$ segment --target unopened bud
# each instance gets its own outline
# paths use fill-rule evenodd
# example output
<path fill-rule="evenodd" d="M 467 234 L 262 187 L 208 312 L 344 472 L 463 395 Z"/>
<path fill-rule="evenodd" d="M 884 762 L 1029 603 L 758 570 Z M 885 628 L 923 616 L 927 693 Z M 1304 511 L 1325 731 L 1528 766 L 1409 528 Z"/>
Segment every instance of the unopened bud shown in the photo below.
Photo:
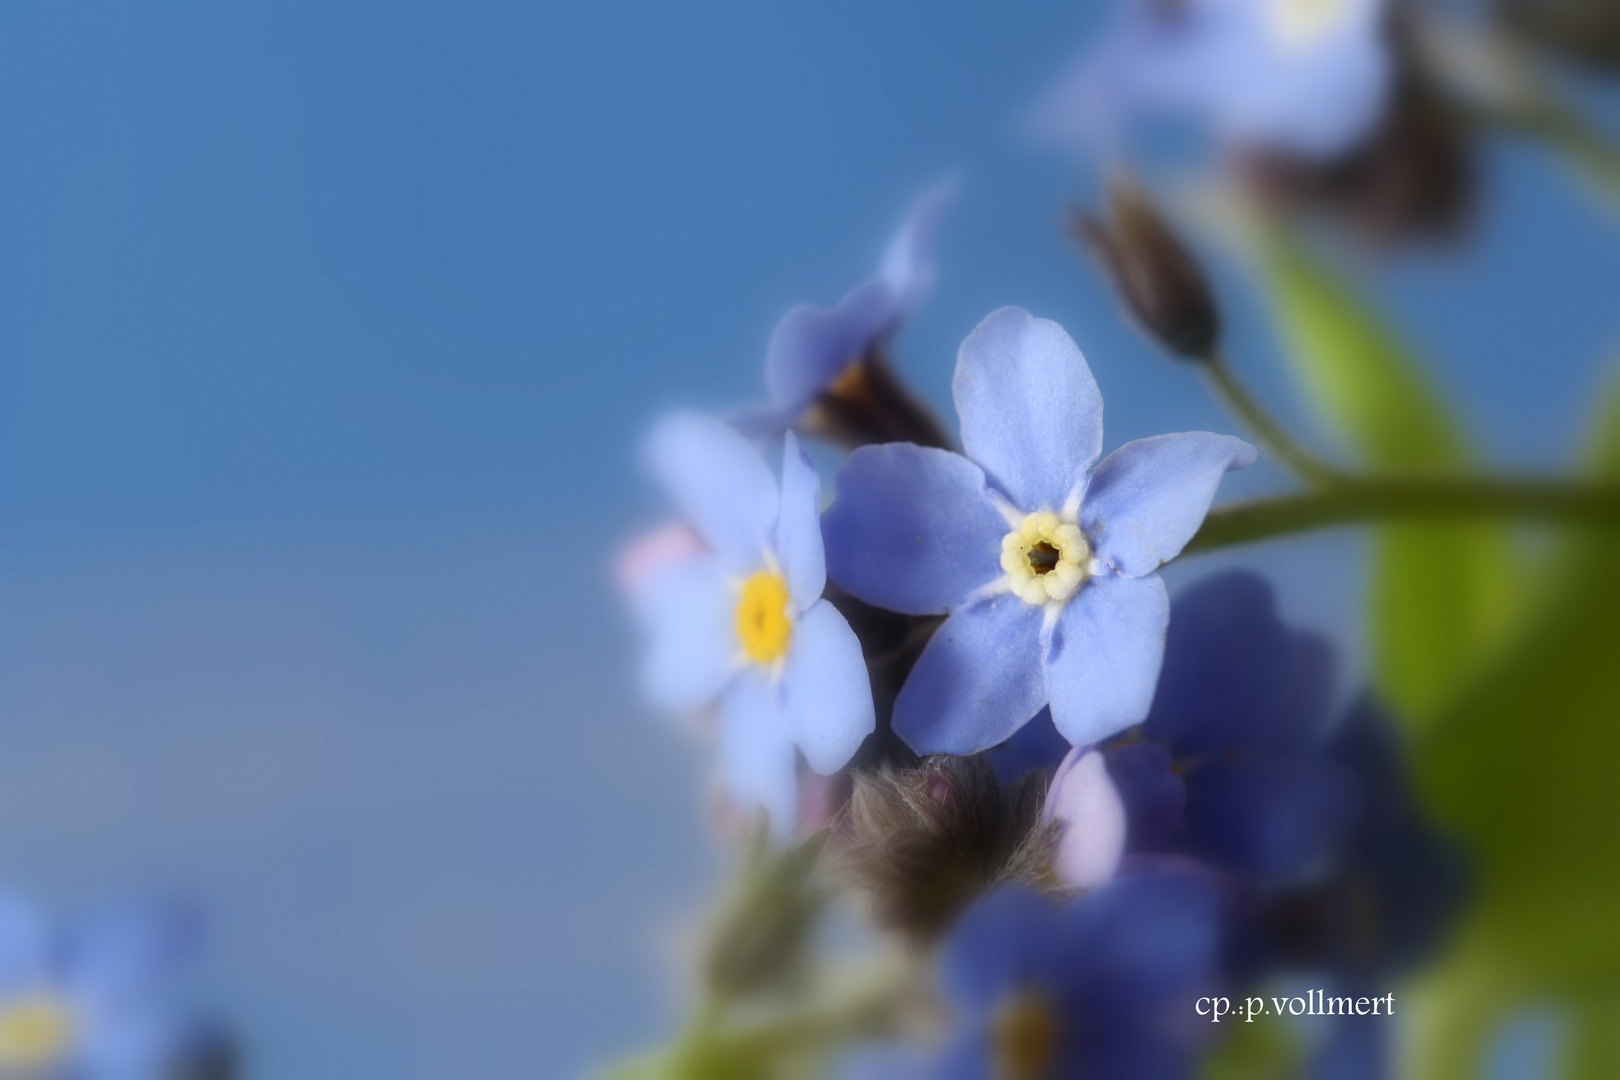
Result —
<path fill-rule="evenodd" d="M 1147 333 L 1172 353 L 1188 359 L 1204 360 L 1213 354 L 1219 335 L 1220 318 L 1209 284 L 1197 261 L 1138 188 L 1123 179 L 1112 184 L 1108 220 L 1104 221 L 1079 213 L 1072 224 L 1078 237 L 1095 252 L 1124 302 Z"/>

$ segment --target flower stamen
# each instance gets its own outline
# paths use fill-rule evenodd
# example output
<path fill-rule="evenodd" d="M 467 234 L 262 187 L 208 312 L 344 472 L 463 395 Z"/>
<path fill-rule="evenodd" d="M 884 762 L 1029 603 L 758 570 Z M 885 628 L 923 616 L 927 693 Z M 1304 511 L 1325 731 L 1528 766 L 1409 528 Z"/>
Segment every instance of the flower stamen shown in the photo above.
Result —
<path fill-rule="evenodd" d="M 37 990 L 0 1003 L 0 1073 L 9 1076 L 14 1069 L 30 1075 L 37 1071 L 51 1069 L 59 1064 L 73 1042 L 77 1021 L 68 1005 L 56 995 Z"/>
<path fill-rule="evenodd" d="M 787 611 L 791 595 L 781 574 L 761 569 L 744 582 L 736 611 L 736 629 L 744 654 L 751 660 L 764 665 L 771 665 L 786 653 L 792 634 L 792 623 Z"/>
<path fill-rule="evenodd" d="M 1030 604 L 1062 603 L 1070 598 L 1087 579 L 1090 547 L 1078 524 L 1049 511 L 1042 511 L 1026 515 L 1015 529 L 1004 536 L 1001 563 L 1008 588 Z"/>
<path fill-rule="evenodd" d="M 1267 9 L 1268 24 L 1274 40 L 1285 52 L 1296 53 L 1307 51 L 1322 43 L 1338 28 L 1351 11 L 1349 0 L 1270 0 Z"/>

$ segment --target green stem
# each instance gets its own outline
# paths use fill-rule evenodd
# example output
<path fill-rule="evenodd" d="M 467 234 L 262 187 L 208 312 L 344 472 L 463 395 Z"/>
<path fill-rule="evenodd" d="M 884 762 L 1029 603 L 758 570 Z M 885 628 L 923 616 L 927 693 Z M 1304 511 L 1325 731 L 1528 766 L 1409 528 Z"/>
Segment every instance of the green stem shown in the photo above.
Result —
<path fill-rule="evenodd" d="M 1219 353 L 1211 353 L 1199 365 L 1216 396 L 1250 431 L 1268 453 L 1302 479 L 1314 484 L 1325 485 L 1335 481 L 1340 473 L 1302 446 L 1279 424 L 1248 390 Z"/>
<path fill-rule="evenodd" d="M 1506 478 L 1423 476 L 1341 477 L 1322 489 L 1228 504 L 1212 510 L 1184 552 L 1192 553 L 1255 542 L 1326 527 L 1359 522 L 1407 520 L 1534 519 L 1599 528 L 1620 528 L 1620 486 Z"/>

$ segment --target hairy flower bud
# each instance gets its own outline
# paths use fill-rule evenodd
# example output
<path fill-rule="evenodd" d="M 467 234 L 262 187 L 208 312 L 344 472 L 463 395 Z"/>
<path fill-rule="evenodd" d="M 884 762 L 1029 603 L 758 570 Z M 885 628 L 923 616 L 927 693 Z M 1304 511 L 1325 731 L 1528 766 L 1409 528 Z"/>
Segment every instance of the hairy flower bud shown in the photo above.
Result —
<path fill-rule="evenodd" d="M 1058 827 L 1040 820 L 1045 775 L 1036 774 L 1003 788 L 985 757 L 939 757 L 927 758 L 920 768 L 857 774 L 845 833 L 830 850 L 836 870 L 867 894 L 875 921 L 921 942 L 931 941 L 948 929 L 958 914 L 984 893 L 1005 883 L 1019 882 L 1050 890 L 1062 889 L 1050 870 Z"/>
<path fill-rule="evenodd" d="M 1214 350 L 1220 331 L 1219 312 L 1201 266 L 1135 184 L 1118 178 L 1111 187 L 1109 214 L 1106 223 L 1083 213 L 1075 216 L 1073 227 L 1078 237 L 1094 251 L 1125 304 L 1146 331 L 1173 354 L 1190 359 L 1206 359 Z"/>

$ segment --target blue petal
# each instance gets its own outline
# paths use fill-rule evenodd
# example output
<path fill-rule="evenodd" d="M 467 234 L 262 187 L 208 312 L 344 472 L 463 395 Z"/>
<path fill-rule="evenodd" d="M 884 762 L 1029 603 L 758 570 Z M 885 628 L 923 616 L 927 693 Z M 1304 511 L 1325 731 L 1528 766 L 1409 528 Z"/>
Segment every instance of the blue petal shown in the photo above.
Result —
<path fill-rule="evenodd" d="M 1132 579 L 1104 575 L 1092 579 L 1066 604 L 1055 625 L 1045 656 L 1046 681 L 1057 729 L 1076 746 L 1098 742 L 1142 720 L 1149 712 L 1162 659 L 1169 608 L 1165 587 L 1157 574 Z"/>
<path fill-rule="evenodd" d="M 795 623 L 783 678 L 784 705 L 791 734 L 815 772 L 827 775 L 845 766 L 875 725 L 874 704 L 860 642 L 845 619 L 830 603 L 822 599 L 809 608 Z"/>
<path fill-rule="evenodd" d="M 154 990 L 164 980 L 172 977 L 195 952 L 202 934 L 202 920 L 194 909 L 179 904 L 147 904 L 110 911 L 77 927 L 66 937 L 64 963 L 66 976 L 76 991 L 101 1003 L 134 1000 Z"/>
<path fill-rule="evenodd" d="M 1346 773 L 1331 762 L 1309 758 L 1248 758 L 1235 761 L 1215 760 L 1204 765 L 1187 778 L 1187 803 L 1183 820 L 1182 842 L 1189 852 L 1227 870 L 1269 879 L 1284 879 L 1302 871 L 1324 855 L 1350 822 L 1355 806 L 1355 787 Z"/>
<path fill-rule="evenodd" d="M 647 442 L 645 456 L 651 471 L 665 484 L 683 514 L 706 541 L 737 573 L 760 566 L 778 508 L 778 490 L 768 465 L 742 434 L 721 420 L 682 411 L 665 417 L 655 426 Z"/>
<path fill-rule="evenodd" d="M 1021 885 L 1000 888 L 974 904 L 960 918 L 944 944 L 941 973 L 945 990 L 954 1002 L 974 1012 L 985 1013 L 995 1007 L 1005 990 L 1019 986 L 1043 967 L 1042 958 L 1051 952 L 1063 918 L 1048 899 Z"/>
<path fill-rule="evenodd" d="M 790 430 L 785 436 L 782 482 L 781 508 L 776 528 L 776 550 L 793 604 L 800 608 L 808 607 L 820 598 L 826 582 L 826 566 L 820 518 L 820 478 L 815 468 L 802 450 L 795 435 Z"/>
<path fill-rule="evenodd" d="M 1167 744 L 1178 755 L 1218 754 L 1240 749 L 1278 753 L 1302 752 L 1316 743 L 1327 716 L 1333 681 L 1333 654 L 1327 643 L 1315 635 L 1290 629 L 1279 617 L 1270 584 L 1256 574 L 1242 570 L 1226 572 L 1197 582 L 1175 598 L 1166 644 L 1164 664 L 1146 731 L 1150 738 Z"/>
<path fill-rule="evenodd" d="M 878 276 L 889 284 L 897 298 L 900 318 L 910 313 L 933 283 L 936 272 L 934 258 L 943 221 L 956 196 L 959 185 L 954 177 L 940 182 L 922 193 L 914 202 L 906 218 L 889 243 Z"/>
<path fill-rule="evenodd" d="M 1055 729 L 1049 707 L 1042 710 L 1027 724 L 1005 742 L 987 752 L 987 757 L 995 771 L 999 782 L 1004 786 L 1009 786 L 1033 771 L 1053 772 L 1072 748 L 1069 742 Z"/>
<path fill-rule="evenodd" d="M 14 894 L 0 894 L 0 994 L 20 984 L 32 983 L 40 978 L 49 961 L 51 946 L 51 933 L 44 916 L 35 905 Z"/>
<path fill-rule="evenodd" d="M 1062 827 L 1052 861 L 1052 869 L 1067 887 L 1078 889 L 1092 889 L 1112 878 L 1124 851 L 1127 830 L 1126 811 L 1101 752 L 1075 747 L 1060 766 L 1049 787 L 1043 813 L 1047 819 L 1060 822 Z"/>
<path fill-rule="evenodd" d="M 1138 742 L 1114 748 L 1106 753 L 1109 774 L 1125 808 L 1128 822 L 1127 852 L 1161 851 L 1169 842 L 1181 820 L 1186 800 L 1185 786 L 1181 777 L 1172 770 L 1172 755 L 1165 747 L 1153 742 Z"/>
<path fill-rule="evenodd" d="M 1082 352 L 1057 323 L 1035 318 L 1019 307 L 1005 307 L 987 316 L 960 346 L 953 387 L 965 452 L 1021 510 L 1061 509 L 1100 453 L 1102 444 L 1102 398 Z"/>
<path fill-rule="evenodd" d="M 785 412 L 797 416 L 848 366 L 860 358 L 891 329 L 897 317 L 898 298 L 892 286 L 878 278 L 860 284 L 831 309 L 800 305 L 793 308 L 777 323 L 766 350 L 766 380 L 772 403 Z"/>
<path fill-rule="evenodd" d="M 720 707 L 720 738 L 722 758 L 731 794 L 742 809 L 763 807 L 769 816 L 771 832 L 779 838 L 791 834 L 797 822 L 797 791 L 796 756 L 782 705 L 780 689 L 762 669 L 752 665 L 743 671 L 722 696 Z"/>
<path fill-rule="evenodd" d="M 1001 743 L 1031 720 L 1047 702 L 1046 682 L 1041 669 L 1041 610 L 1008 593 L 958 609 L 935 632 L 901 689 L 894 706 L 893 729 L 917 754 L 973 754 Z"/>
<path fill-rule="evenodd" d="M 858 448 L 845 462 L 836 476 L 837 497 L 823 518 L 829 576 L 841 587 L 867 603 L 914 615 L 942 613 L 965 601 L 976 590 L 1000 576 L 1000 544 L 1009 527 L 986 493 L 984 472 L 959 454 L 903 443 Z"/>
<path fill-rule="evenodd" d="M 1211 964 L 1216 940 L 1216 895 L 1212 886 L 1200 878 L 1185 874 L 1159 874 L 1117 879 L 1071 903 L 1062 911 L 1063 931 L 1051 945 L 1066 976 L 1067 999 L 1099 1017 L 1135 1013 L 1144 1006 L 1190 988 Z"/>
<path fill-rule="evenodd" d="M 1124 444 L 1100 464 L 1086 492 L 1080 520 L 1097 554 L 1126 576 L 1145 575 L 1178 554 L 1202 524 L 1224 472 L 1254 463 L 1257 451 L 1243 440 L 1204 432 L 1154 436 Z"/>
<path fill-rule="evenodd" d="M 643 690 L 654 705 L 673 710 L 688 710 L 711 702 L 731 677 L 740 647 L 736 634 L 736 595 L 719 558 L 705 556 L 687 559 L 655 571 L 634 595 L 635 610 L 649 637 L 642 668 Z"/>

